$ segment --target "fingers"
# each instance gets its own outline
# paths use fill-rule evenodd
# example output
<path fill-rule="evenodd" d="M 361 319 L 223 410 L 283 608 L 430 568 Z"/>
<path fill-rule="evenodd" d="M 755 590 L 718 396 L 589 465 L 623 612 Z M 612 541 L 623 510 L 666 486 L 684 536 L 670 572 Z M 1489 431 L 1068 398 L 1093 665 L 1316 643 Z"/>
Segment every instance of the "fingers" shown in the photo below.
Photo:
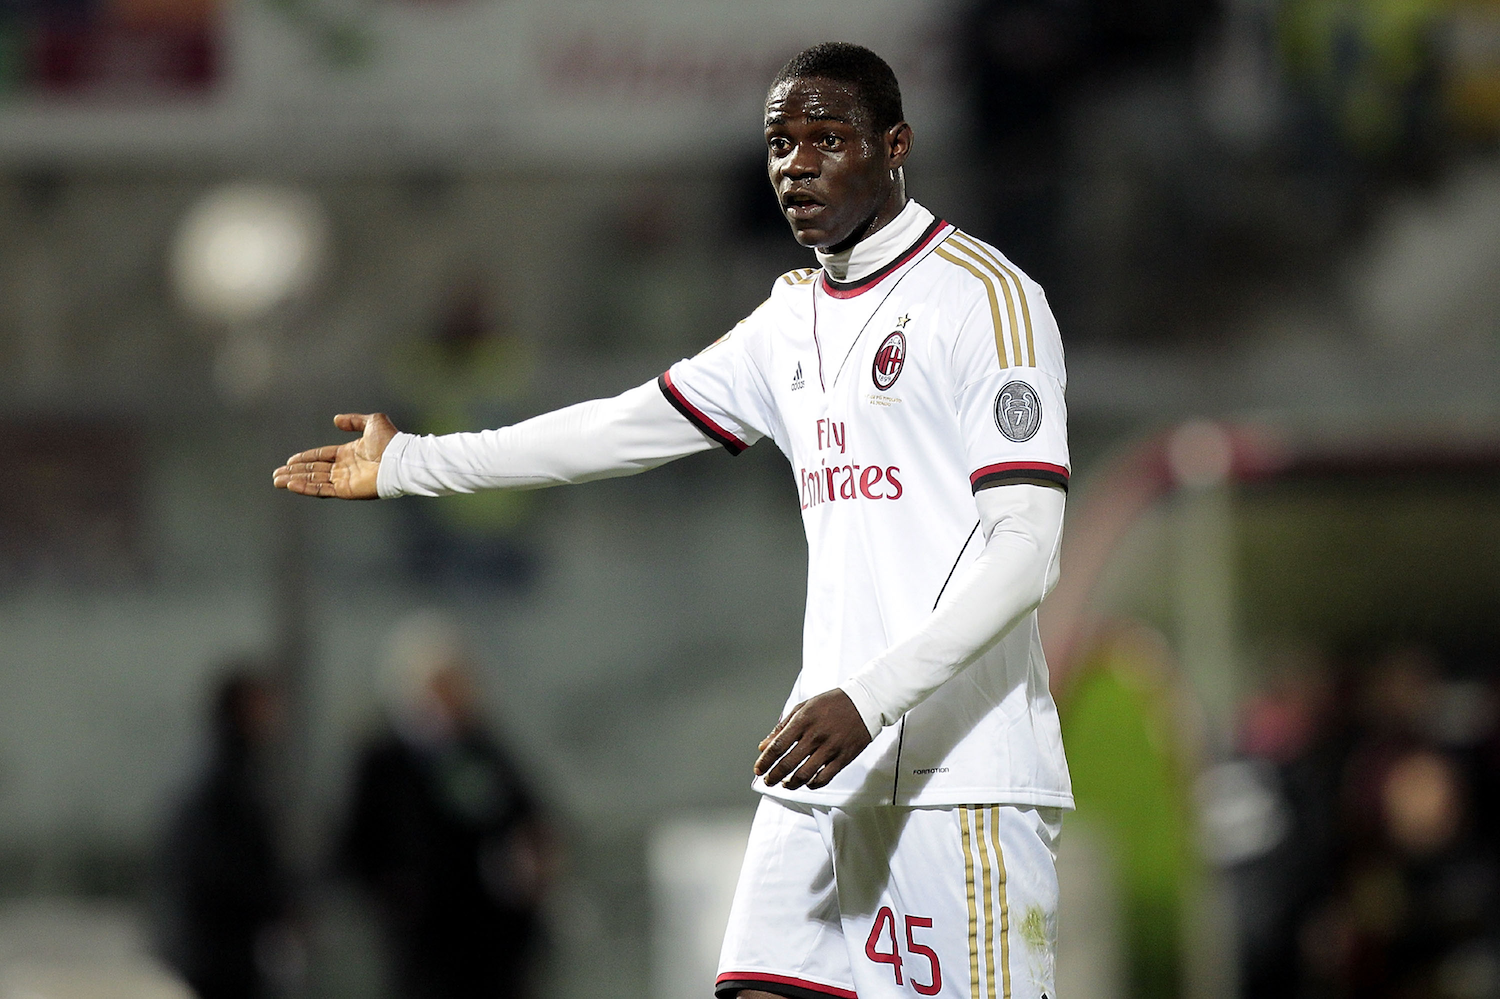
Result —
<path fill-rule="evenodd" d="M 763 779 L 767 785 L 779 784 L 789 790 L 795 790 L 805 785 L 811 788 L 823 787 L 839 772 L 848 761 L 843 753 L 827 742 L 811 743 L 807 740 L 803 740 L 773 766 Z"/>
<path fill-rule="evenodd" d="M 770 732 L 762 739 L 758 745 L 758 749 L 763 753 L 774 738 L 783 730 L 792 717 L 801 706 L 801 704 L 799 704 L 776 724 Z"/>
<path fill-rule="evenodd" d="M 805 784 L 810 789 L 818 789 L 828 784 L 853 758 L 857 754 L 840 753 L 832 759 L 822 762 L 815 775 L 810 776 Z"/>
<path fill-rule="evenodd" d="M 760 774 L 766 786 L 775 786 L 780 784 L 790 789 L 800 786 L 800 782 L 795 784 L 789 779 L 797 768 L 809 762 L 809 754 L 804 745 L 799 743 L 794 750 L 782 756 Z"/>
<path fill-rule="evenodd" d="M 836 688 L 799 703 L 760 744 L 760 753 L 754 765 L 755 772 L 768 785 L 780 784 L 790 790 L 802 787 L 817 788 L 826 785 L 871 742 L 870 735 L 857 709 L 842 690 Z"/>
<path fill-rule="evenodd" d="M 333 463 L 329 460 L 297 460 L 304 459 L 313 452 L 305 452 L 301 455 L 295 456 L 273 472 L 273 484 L 279 488 L 286 488 L 292 481 L 331 481 Z"/>
<path fill-rule="evenodd" d="M 284 471 L 291 475 L 302 475 L 330 479 L 333 466 L 332 461 L 320 460 L 292 462 L 282 467 L 278 472 Z"/>
<path fill-rule="evenodd" d="M 340 445 L 328 445 L 296 453 L 289 457 L 283 467 L 287 467 L 299 464 L 314 462 L 332 462 L 336 459 Z"/>
<path fill-rule="evenodd" d="M 307 475 L 293 475 L 275 481 L 276 486 L 298 494 L 321 498 L 337 498 L 337 490 L 333 483 L 325 478 L 320 480 Z"/>
<path fill-rule="evenodd" d="M 793 720 L 798 718 L 802 705 L 800 704 L 779 721 L 759 745 L 760 752 L 754 764 L 754 772 L 759 776 L 766 777 L 774 764 L 790 749 L 795 745 L 802 732 L 800 723 L 795 729 L 787 729 Z"/>
<path fill-rule="evenodd" d="M 332 480 L 333 463 L 329 461 L 293 461 L 278 468 L 273 474 L 273 486 L 300 494 L 328 498 L 334 497 L 337 493 Z M 313 452 L 304 452 L 305 455 Z"/>
<path fill-rule="evenodd" d="M 824 748 L 825 737 L 817 733 L 809 733 L 806 721 L 799 711 L 793 711 L 777 728 L 768 739 L 755 764 L 755 771 L 767 785 L 781 784 L 790 790 L 804 785 L 827 761 L 829 754 Z"/>
<path fill-rule="evenodd" d="M 367 421 L 372 414 L 337 414 L 334 419 L 335 426 L 347 432 L 363 432 L 366 426 Z"/>

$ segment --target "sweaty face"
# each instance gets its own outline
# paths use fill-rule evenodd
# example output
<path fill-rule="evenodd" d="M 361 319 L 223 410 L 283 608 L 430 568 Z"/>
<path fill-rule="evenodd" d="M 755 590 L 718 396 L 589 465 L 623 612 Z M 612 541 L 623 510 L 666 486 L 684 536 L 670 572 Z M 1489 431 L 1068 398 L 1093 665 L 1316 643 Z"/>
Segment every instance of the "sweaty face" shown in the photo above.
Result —
<path fill-rule="evenodd" d="M 769 176 L 782 211 L 800 245 L 838 251 L 847 247 L 881 224 L 902 207 L 895 171 L 904 159 L 904 140 L 893 149 L 887 134 L 876 130 L 861 106 L 854 88 L 846 83 L 818 78 L 793 78 L 775 86 L 767 98 L 765 124 Z"/>

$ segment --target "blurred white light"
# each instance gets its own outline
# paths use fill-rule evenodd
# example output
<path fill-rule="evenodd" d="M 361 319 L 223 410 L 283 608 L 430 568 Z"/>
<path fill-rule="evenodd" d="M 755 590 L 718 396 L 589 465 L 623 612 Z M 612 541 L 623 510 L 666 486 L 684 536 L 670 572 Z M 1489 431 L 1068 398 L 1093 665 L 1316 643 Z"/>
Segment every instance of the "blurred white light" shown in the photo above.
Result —
<path fill-rule="evenodd" d="M 1210 768 L 1198 778 L 1196 787 L 1203 852 L 1211 863 L 1228 866 L 1259 858 L 1277 846 L 1290 830 L 1290 816 L 1268 768 L 1253 761 L 1230 761 Z"/>
<path fill-rule="evenodd" d="M 747 847 L 750 815 L 733 810 L 719 815 L 675 818 L 663 822 L 652 831 L 648 854 L 648 868 L 653 894 L 653 994 L 668 999 L 687 999 L 701 995 L 704 982 L 713 980 L 731 905 Z"/>
<path fill-rule="evenodd" d="M 190 210 L 180 228 L 171 263 L 172 277 L 184 305 L 206 318 L 229 325 L 250 323 L 308 289 L 319 274 L 327 242 L 327 223 L 317 202 L 305 192 L 268 185 L 236 184 L 209 193 Z"/>
<path fill-rule="evenodd" d="M 1500 284 L 1494 277 L 1500 266 L 1500 169 L 1482 160 L 1467 168 L 1453 171 L 1444 183 L 1418 189 L 1403 196 L 1377 216 L 1366 246 L 1352 258 L 1349 284 L 1355 315 L 1374 336 L 1394 346 L 1435 350 L 1472 337 L 1488 338 L 1500 299 Z"/>

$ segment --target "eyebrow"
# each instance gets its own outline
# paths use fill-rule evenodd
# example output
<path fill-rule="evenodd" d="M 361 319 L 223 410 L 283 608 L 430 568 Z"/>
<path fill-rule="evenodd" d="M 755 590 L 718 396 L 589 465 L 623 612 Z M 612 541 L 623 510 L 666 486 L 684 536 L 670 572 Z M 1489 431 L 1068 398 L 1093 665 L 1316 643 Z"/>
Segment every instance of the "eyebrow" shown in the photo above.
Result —
<path fill-rule="evenodd" d="M 827 121 L 854 124 L 853 118 L 831 113 L 819 113 L 815 112 L 802 116 L 809 121 Z M 767 125 L 779 124 L 788 120 L 788 116 L 782 112 L 773 115 L 769 115 L 764 119 Z"/>

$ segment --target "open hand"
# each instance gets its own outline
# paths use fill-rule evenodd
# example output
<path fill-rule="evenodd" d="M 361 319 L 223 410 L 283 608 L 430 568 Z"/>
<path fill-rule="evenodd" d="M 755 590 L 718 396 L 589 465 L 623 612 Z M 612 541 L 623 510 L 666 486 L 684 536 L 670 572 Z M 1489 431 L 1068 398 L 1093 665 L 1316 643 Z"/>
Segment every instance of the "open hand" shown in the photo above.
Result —
<path fill-rule="evenodd" d="M 320 498 L 377 499 L 376 482 L 379 464 L 384 451 L 397 430 L 384 413 L 368 414 L 339 414 L 333 421 L 340 430 L 363 433 L 359 439 L 340 445 L 328 445 L 295 454 L 273 473 L 273 486 L 297 493 Z"/>
<path fill-rule="evenodd" d="M 835 688 L 801 702 L 761 741 L 754 771 L 769 786 L 780 784 L 788 789 L 823 787 L 873 740 L 856 706 L 841 689 Z"/>

